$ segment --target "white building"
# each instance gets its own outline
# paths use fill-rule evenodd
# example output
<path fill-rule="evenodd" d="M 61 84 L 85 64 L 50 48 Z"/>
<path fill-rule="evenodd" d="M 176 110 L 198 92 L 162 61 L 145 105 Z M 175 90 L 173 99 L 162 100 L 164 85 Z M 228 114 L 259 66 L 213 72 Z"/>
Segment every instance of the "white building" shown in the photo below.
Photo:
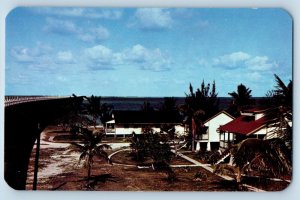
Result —
<path fill-rule="evenodd" d="M 204 134 L 200 134 L 196 141 L 197 143 L 196 147 L 196 151 L 203 150 L 208 150 L 206 151 L 214 150 L 218 150 L 219 148 L 220 142 L 220 138 L 218 130 L 221 125 L 224 125 L 228 123 L 234 119 L 234 117 L 229 114 L 225 111 L 221 111 L 212 117 L 208 119 L 204 122 L 204 126 L 207 127 L 206 131 Z"/>
<path fill-rule="evenodd" d="M 122 137 L 131 136 L 133 132 L 136 134 L 141 134 L 144 128 L 152 128 L 154 132 L 161 132 L 161 126 L 166 124 L 175 126 L 175 131 L 178 134 L 184 134 L 184 129 L 182 125 L 182 120 L 180 115 L 176 112 L 152 111 L 147 112 L 143 111 L 114 111 L 113 116 L 113 120 L 106 122 L 105 132 L 107 136 Z"/>

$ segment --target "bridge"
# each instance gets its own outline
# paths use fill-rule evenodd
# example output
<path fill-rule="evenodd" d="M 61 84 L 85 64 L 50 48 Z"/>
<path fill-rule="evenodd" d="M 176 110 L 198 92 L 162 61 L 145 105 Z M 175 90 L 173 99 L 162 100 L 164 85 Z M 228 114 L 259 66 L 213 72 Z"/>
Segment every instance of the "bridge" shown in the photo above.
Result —
<path fill-rule="evenodd" d="M 25 103 L 44 100 L 57 99 L 62 98 L 66 98 L 68 97 L 56 96 L 5 96 L 5 107 L 11 106 L 13 105 Z"/>
<path fill-rule="evenodd" d="M 40 134 L 44 128 L 53 123 L 58 119 L 66 115 L 70 111 L 71 107 L 70 105 L 77 99 L 73 97 L 34 96 L 6 96 L 5 99 L 4 137 L 4 177 L 7 183 L 13 188 L 19 190 L 25 190 L 26 188 L 27 171 L 30 157 L 35 141 L 39 141 Z"/>

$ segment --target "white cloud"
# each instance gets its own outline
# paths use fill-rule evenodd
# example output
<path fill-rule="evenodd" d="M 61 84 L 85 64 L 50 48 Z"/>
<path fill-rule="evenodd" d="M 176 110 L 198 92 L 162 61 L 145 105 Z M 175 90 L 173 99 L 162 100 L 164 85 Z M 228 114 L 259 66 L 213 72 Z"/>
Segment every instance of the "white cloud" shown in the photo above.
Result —
<path fill-rule="evenodd" d="M 37 44 L 35 47 L 31 48 L 20 46 L 12 47 L 10 51 L 10 54 L 13 59 L 13 61 L 18 62 L 35 62 L 36 60 L 40 60 L 44 57 L 47 57 L 47 53 L 48 55 L 52 50 L 52 48 L 46 45 L 39 43 L 37 43 Z"/>
<path fill-rule="evenodd" d="M 34 47 L 30 48 L 26 47 L 13 47 L 11 48 L 10 53 L 9 62 L 19 63 L 24 69 L 45 70 L 55 70 L 62 67 L 61 63 L 62 64 L 73 64 L 77 63 L 77 61 L 74 57 L 72 52 L 70 51 L 56 51 L 51 47 L 47 45 L 41 43 L 37 43 Z"/>
<path fill-rule="evenodd" d="M 88 42 L 102 41 L 108 39 L 110 34 L 108 30 L 104 27 L 103 26 L 99 26 L 94 28 L 84 29 L 80 27 L 79 27 L 71 21 L 67 20 L 63 20 L 51 18 L 47 18 L 46 20 L 46 24 L 43 29 L 45 32 L 63 35 L 70 36 L 70 35 L 74 35 L 79 39 L 83 41 Z"/>
<path fill-rule="evenodd" d="M 61 64 L 76 64 L 79 66 L 87 66 L 93 70 L 99 70 L 114 69 L 120 65 L 129 65 L 143 70 L 158 71 L 164 71 L 170 69 L 171 58 L 158 48 L 153 49 L 149 49 L 139 44 L 133 45 L 132 47 L 119 51 L 115 51 L 103 45 L 98 45 L 83 49 L 81 57 L 75 58 L 72 52 L 68 50 L 62 50 L 54 52 L 49 46 L 38 44 L 35 48 L 19 47 L 15 47 L 11 49 L 10 57 L 11 61 L 24 64 L 27 63 L 25 66 L 36 69 L 43 69 L 54 70 L 61 66 Z"/>
<path fill-rule="evenodd" d="M 125 55 L 126 59 L 130 60 L 134 62 L 142 62 L 146 60 L 150 59 L 150 53 L 146 48 L 139 44 L 136 45 L 131 48 L 125 51 Z"/>
<path fill-rule="evenodd" d="M 116 20 L 121 18 L 123 13 L 121 12 L 123 11 L 119 10 L 114 9 L 114 10 L 103 9 L 99 12 L 98 10 L 98 12 L 94 11 L 90 11 L 90 12 L 86 14 L 86 17 L 99 19 L 100 18 L 105 19 Z"/>
<path fill-rule="evenodd" d="M 265 71 L 270 69 L 275 66 L 276 66 L 276 63 L 274 62 L 272 63 L 270 62 L 268 57 L 266 56 L 258 56 L 254 57 L 246 61 L 245 63 L 248 68 L 252 70 Z"/>
<path fill-rule="evenodd" d="M 233 52 L 235 53 L 228 54 L 221 56 L 218 57 L 213 59 L 213 65 L 216 66 L 225 66 L 229 68 L 233 68 L 240 67 L 243 62 L 247 60 L 251 57 L 249 54 L 242 52 Z"/>
<path fill-rule="evenodd" d="M 132 24 L 142 29 L 143 30 L 159 30 L 168 29 L 172 27 L 173 21 L 170 11 L 168 9 L 158 8 L 141 8 L 137 10 L 135 14 L 135 22 Z"/>
<path fill-rule="evenodd" d="M 85 57 L 89 67 L 93 69 L 114 69 L 115 64 L 117 64 L 114 61 L 114 54 L 112 50 L 102 45 L 98 45 L 93 47 L 85 49 L 84 52 Z"/>
<path fill-rule="evenodd" d="M 91 48 L 86 49 L 85 52 L 85 53 L 89 58 L 93 59 L 104 60 L 108 60 L 106 59 L 111 58 L 112 54 L 112 50 L 102 45 L 98 45 L 96 46 L 95 46 Z"/>
<path fill-rule="evenodd" d="M 116 65 L 132 65 L 144 70 L 160 71 L 169 70 L 170 60 L 167 56 L 162 53 L 160 49 L 148 49 L 141 45 L 137 44 L 132 47 L 119 52 L 115 52 L 109 48 L 102 45 L 98 45 L 84 50 L 85 59 L 89 67 L 93 69 L 114 69 Z"/>
<path fill-rule="evenodd" d="M 239 51 L 240 52 L 236 52 L 217 57 L 212 59 L 211 65 L 217 67 L 221 67 L 227 69 L 233 69 L 242 68 L 247 69 L 253 71 L 266 71 L 271 69 L 272 68 L 277 66 L 276 62 L 272 62 L 267 56 L 253 56 L 247 53 Z M 203 60 L 202 63 L 204 62 Z"/>
<path fill-rule="evenodd" d="M 95 41 L 101 41 L 105 40 L 109 38 L 109 31 L 105 28 L 101 26 L 99 26 L 99 27 L 91 29 L 85 32 L 84 31 L 80 31 L 79 36 L 80 39 L 84 41 L 90 42 Z"/>
<path fill-rule="evenodd" d="M 49 8 L 32 8 L 31 10 L 39 14 L 44 14 L 57 16 L 76 17 L 82 17 L 92 19 L 103 19 L 116 20 L 121 18 L 123 13 L 121 9 L 103 9 L 83 8 L 51 8 L 47 7 Z"/>
<path fill-rule="evenodd" d="M 154 50 L 148 49 L 139 44 L 137 44 L 131 48 L 124 51 L 124 56 L 127 61 L 135 63 L 140 65 L 142 69 L 149 70 L 160 71 L 169 69 L 170 61 L 170 60 L 167 56 L 163 54 L 159 48 L 153 49 Z"/>
<path fill-rule="evenodd" d="M 59 34 L 65 35 L 66 34 L 75 34 L 78 32 L 77 28 L 73 22 L 66 20 L 62 20 L 50 18 L 47 18 L 46 20 L 46 24 L 43 29 L 46 32 L 54 33 Z"/>
<path fill-rule="evenodd" d="M 24 47 L 15 47 L 11 49 L 11 55 L 14 59 L 15 61 L 20 62 L 31 62 L 35 59 L 34 58 L 31 53 L 29 49 Z"/>
<path fill-rule="evenodd" d="M 57 61 L 60 63 L 74 63 L 73 56 L 72 52 L 68 51 L 59 51 L 57 54 Z"/>

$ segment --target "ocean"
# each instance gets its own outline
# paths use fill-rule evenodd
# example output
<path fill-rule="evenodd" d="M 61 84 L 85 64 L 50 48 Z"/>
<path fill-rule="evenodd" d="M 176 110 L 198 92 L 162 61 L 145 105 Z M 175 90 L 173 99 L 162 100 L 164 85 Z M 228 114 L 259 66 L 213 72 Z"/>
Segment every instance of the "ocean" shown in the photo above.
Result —
<path fill-rule="evenodd" d="M 146 102 L 150 103 L 150 106 L 156 110 L 159 110 L 162 106 L 164 102 L 164 98 L 162 97 L 101 97 L 101 101 L 102 103 L 106 103 L 113 106 L 115 111 L 116 110 L 141 110 L 142 106 L 143 106 L 144 102 Z M 229 97 L 219 97 L 219 110 L 226 110 L 229 106 L 233 98 Z M 185 103 L 185 97 L 174 97 L 176 100 L 176 105 L 180 105 Z M 260 105 L 262 103 L 263 97 L 255 97 L 256 105 Z"/>
<path fill-rule="evenodd" d="M 155 110 L 160 110 L 162 107 L 164 103 L 164 97 L 101 97 L 101 104 L 105 103 L 109 105 L 112 105 L 114 110 L 141 110 L 145 102 L 149 103 L 151 107 Z M 219 103 L 219 110 L 227 110 L 232 102 L 232 98 L 230 97 L 218 97 Z M 51 100 L 52 96 L 25 96 L 21 95 L 19 96 L 15 96 L 7 95 L 9 96 L 5 96 L 5 101 L 11 101 L 21 99 L 25 100 L 29 98 L 37 99 L 45 97 L 50 98 Z M 185 97 L 173 97 L 176 101 L 176 106 L 181 105 L 185 103 Z M 263 99 L 264 101 L 265 97 L 252 97 L 255 101 L 256 106 L 259 106 L 263 104 Z"/>

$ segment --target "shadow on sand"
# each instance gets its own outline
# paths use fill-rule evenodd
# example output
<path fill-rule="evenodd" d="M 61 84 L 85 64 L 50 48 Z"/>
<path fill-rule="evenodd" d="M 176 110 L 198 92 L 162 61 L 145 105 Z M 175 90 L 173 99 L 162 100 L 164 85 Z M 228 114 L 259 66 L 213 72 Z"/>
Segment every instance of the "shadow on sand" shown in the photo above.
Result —
<path fill-rule="evenodd" d="M 57 186 L 51 189 L 54 190 L 60 190 L 65 185 L 69 182 L 74 182 L 72 183 L 78 182 L 76 183 L 85 182 L 87 183 L 83 185 L 82 190 L 94 190 L 95 186 L 100 183 L 105 183 L 109 181 L 112 182 L 117 182 L 118 178 L 113 176 L 110 174 L 100 174 L 102 175 L 91 176 L 90 179 L 88 179 L 86 178 L 72 181 L 68 181 L 64 182 Z"/>

